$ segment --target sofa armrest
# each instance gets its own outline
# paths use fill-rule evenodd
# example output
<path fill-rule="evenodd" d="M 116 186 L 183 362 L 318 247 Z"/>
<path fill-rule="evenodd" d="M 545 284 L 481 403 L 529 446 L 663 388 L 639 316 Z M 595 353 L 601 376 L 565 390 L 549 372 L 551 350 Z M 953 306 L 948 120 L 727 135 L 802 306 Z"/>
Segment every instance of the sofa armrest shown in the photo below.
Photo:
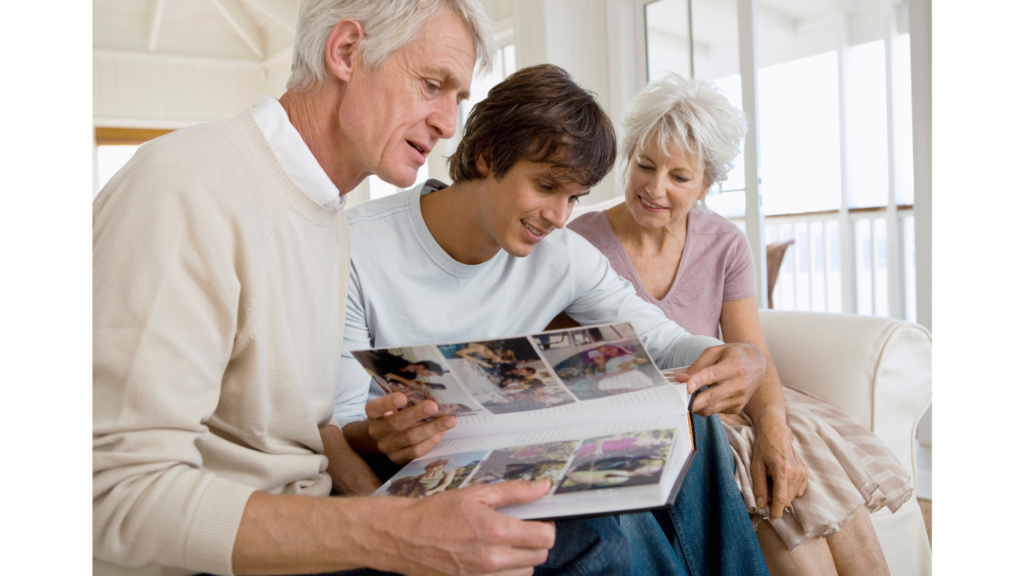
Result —
<path fill-rule="evenodd" d="M 761 310 L 760 315 L 768 346 L 783 384 L 818 397 L 852 417 L 874 432 L 893 452 L 907 471 L 913 475 L 916 483 L 916 462 L 914 435 L 919 420 L 931 402 L 931 335 L 924 327 L 909 322 L 859 315 Z"/>

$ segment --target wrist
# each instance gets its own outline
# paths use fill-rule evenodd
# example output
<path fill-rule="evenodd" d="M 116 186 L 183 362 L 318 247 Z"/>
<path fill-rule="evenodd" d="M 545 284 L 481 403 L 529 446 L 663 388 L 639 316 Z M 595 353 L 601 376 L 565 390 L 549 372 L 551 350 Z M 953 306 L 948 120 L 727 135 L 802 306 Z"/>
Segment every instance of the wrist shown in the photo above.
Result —
<path fill-rule="evenodd" d="M 405 509 L 412 501 L 407 499 L 392 497 L 332 497 L 328 500 L 342 511 L 333 515 L 331 522 L 343 522 L 349 532 L 341 538 L 331 538 L 336 542 L 344 542 L 341 563 L 352 566 L 367 567 L 384 571 L 394 571 L 400 567 L 393 556 L 381 551 L 395 551 L 398 538 L 393 531 L 405 516 Z"/>
<path fill-rule="evenodd" d="M 786 412 L 784 408 L 769 407 L 756 411 L 750 411 L 749 407 L 744 410 L 753 422 L 756 429 L 767 429 L 779 427 L 783 427 L 788 431 L 788 425 Z"/>

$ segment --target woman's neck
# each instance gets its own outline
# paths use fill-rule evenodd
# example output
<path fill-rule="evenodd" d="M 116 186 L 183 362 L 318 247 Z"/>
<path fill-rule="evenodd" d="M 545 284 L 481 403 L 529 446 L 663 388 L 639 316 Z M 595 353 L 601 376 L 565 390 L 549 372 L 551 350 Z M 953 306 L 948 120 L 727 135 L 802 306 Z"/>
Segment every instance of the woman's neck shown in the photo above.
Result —
<path fill-rule="evenodd" d="M 488 236 L 481 224 L 481 211 L 479 187 L 484 180 L 459 181 L 448 187 L 420 197 L 422 216 L 429 231 L 435 240 L 446 253 L 458 262 L 469 265 L 479 264 L 488 261 L 498 253 L 500 246 Z"/>
<path fill-rule="evenodd" d="M 623 202 L 607 211 L 607 216 L 614 232 L 622 244 L 632 252 L 646 257 L 669 256 L 679 257 L 686 242 L 689 216 L 688 212 L 679 222 L 670 223 L 658 228 L 651 228 L 639 225 Z"/>

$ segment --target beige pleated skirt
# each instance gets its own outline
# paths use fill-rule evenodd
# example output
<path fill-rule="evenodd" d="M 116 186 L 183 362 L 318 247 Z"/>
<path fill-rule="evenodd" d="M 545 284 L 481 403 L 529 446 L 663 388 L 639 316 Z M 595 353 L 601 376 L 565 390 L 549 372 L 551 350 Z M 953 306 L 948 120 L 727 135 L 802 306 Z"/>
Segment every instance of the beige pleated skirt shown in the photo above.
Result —
<path fill-rule="evenodd" d="M 863 506 L 870 513 L 885 507 L 894 512 L 911 497 L 913 490 L 912 479 L 889 449 L 871 432 L 848 416 L 822 401 L 799 391 L 783 387 L 784 397 L 795 449 L 809 469 L 808 484 L 805 494 L 793 501 L 779 520 L 772 522 L 772 526 L 791 550 L 808 538 L 835 534 L 850 519 L 858 507 Z M 722 419 L 736 460 L 736 479 L 755 530 L 760 521 L 768 519 L 768 507 L 758 510 L 753 492 L 750 468 L 754 429 L 749 422 L 737 417 Z"/>

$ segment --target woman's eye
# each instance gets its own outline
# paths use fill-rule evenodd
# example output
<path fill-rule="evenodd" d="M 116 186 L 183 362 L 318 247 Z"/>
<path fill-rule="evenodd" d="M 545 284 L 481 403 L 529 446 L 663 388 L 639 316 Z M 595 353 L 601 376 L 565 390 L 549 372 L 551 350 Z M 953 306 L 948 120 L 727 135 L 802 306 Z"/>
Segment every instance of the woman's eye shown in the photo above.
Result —
<path fill-rule="evenodd" d="M 648 171 L 653 170 L 653 166 L 648 166 L 641 163 L 637 163 L 637 165 L 641 170 Z"/>
<path fill-rule="evenodd" d="M 689 179 L 684 177 L 679 176 L 675 176 L 674 178 L 677 182 L 681 183 L 685 183 L 689 181 Z"/>

